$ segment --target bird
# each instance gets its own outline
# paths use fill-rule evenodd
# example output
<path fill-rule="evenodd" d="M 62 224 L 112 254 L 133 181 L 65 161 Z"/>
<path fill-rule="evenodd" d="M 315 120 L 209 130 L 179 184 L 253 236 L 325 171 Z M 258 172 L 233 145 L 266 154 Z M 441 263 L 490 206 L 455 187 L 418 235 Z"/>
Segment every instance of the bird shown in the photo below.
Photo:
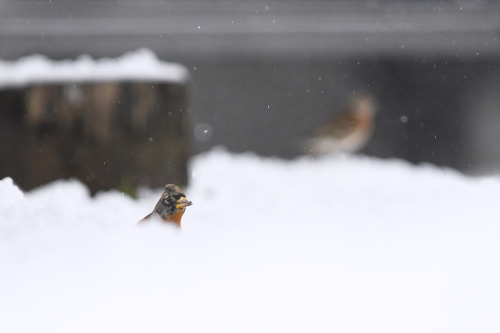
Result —
<path fill-rule="evenodd" d="M 338 112 L 336 112 L 332 118 L 316 130 L 313 136 L 303 141 L 302 146 L 308 154 L 315 156 L 336 153 L 354 153 L 362 149 L 369 140 L 374 130 L 375 103 L 374 98 L 366 94 L 357 94 L 350 99 L 345 107 Z"/>
<path fill-rule="evenodd" d="M 179 187 L 173 184 L 167 184 L 164 188 L 163 192 L 153 211 L 138 222 L 140 224 L 150 221 L 158 217 L 165 223 L 172 223 L 179 227 L 181 226 L 181 219 L 187 207 L 192 205 L 192 202 L 187 199 L 186 196 Z"/>

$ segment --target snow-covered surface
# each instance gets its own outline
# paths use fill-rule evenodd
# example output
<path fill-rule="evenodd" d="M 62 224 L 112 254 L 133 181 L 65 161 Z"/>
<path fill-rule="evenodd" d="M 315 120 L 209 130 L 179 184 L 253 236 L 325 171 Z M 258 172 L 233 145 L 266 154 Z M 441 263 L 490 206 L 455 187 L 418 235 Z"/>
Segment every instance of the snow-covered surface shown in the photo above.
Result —
<path fill-rule="evenodd" d="M 0 87 L 13 86 L 21 86 L 34 83 L 94 82 L 107 81 L 129 80 L 136 81 L 147 80 L 161 82 L 183 82 L 187 80 L 189 75 L 188 71 L 183 65 L 164 62 L 158 59 L 152 51 L 146 49 L 142 49 L 137 51 L 125 54 L 118 58 L 104 58 L 95 60 L 88 56 L 81 56 L 75 60 L 53 61 L 41 55 L 33 55 L 14 61 L 0 61 Z"/>
<path fill-rule="evenodd" d="M 214 151 L 196 157 L 190 162 L 191 184 L 185 191 L 194 204 L 184 215 L 182 231 L 166 226 L 153 224 L 138 226 L 134 224 L 152 209 L 162 189 L 144 191 L 138 200 L 133 200 L 117 192 L 102 193 L 91 199 L 83 185 L 76 181 L 60 181 L 24 194 L 8 178 L 0 181 L 0 332 L 407 332 L 500 332 L 500 292 L 500 237 L 499 214 L 500 182 L 496 179 L 470 179 L 452 171 L 429 166 L 413 166 L 401 161 L 385 161 L 364 157 L 326 157 L 318 160 L 300 159 L 288 161 Z"/>

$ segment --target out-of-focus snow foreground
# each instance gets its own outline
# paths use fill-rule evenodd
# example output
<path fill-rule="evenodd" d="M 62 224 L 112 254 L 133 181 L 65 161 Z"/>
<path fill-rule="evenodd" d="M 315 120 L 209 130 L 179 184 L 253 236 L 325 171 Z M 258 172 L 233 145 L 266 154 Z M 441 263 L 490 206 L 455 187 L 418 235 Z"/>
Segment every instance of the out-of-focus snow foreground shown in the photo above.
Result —
<path fill-rule="evenodd" d="M 83 185 L 76 181 L 60 181 L 24 194 L 8 178 L 0 181 L 0 332 L 412 332 L 498 332 L 500 328 L 500 267 L 499 214 L 500 182 L 494 178 L 472 179 L 452 171 L 429 166 L 413 166 L 401 161 L 385 161 L 364 157 L 327 157 L 315 160 L 303 158 L 292 161 L 260 158 L 250 154 L 236 155 L 217 150 L 193 158 L 190 166 L 191 184 L 185 191 L 194 204 L 184 215 L 182 231 L 163 225 L 136 225 L 137 221 L 152 210 L 162 190 L 143 190 L 139 199 L 134 200 L 117 192 L 101 193 L 92 199 Z"/>

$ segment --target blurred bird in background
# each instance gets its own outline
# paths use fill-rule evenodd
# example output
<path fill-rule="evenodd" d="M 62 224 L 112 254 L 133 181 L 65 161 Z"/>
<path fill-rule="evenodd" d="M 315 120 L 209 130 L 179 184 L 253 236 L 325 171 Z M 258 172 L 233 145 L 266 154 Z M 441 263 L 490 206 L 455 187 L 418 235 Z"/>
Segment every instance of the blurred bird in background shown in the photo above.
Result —
<path fill-rule="evenodd" d="M 173 223 L 180 227 L 181 225 L 181 219 L 184 213 L 187 206 L 191 206 L 192 202 L 186 199 L 186 195 L 183 193 L 179 187 L 173 184 L 167 184 L 164 189 L 164 191 L 155 207 L 153 211 L 141 220 L 140 219 L 139 223 L 143 223 L 152 220 L 156 217 L 160 217 L 163 222 Z"/>
<path fill-rule="evenodd" d="M 346 106 L 334 114 L 332 118 L 318 129 L 312 136 L 303 142 L 303 146 L 308 154 L 315 156 L 341 152 L 346 153 L 354 153 L 362 149 L 369 140 L 374 130 L 375 102 L 372 96 L 364 94 L 358 94 L 351 98 Z"/>

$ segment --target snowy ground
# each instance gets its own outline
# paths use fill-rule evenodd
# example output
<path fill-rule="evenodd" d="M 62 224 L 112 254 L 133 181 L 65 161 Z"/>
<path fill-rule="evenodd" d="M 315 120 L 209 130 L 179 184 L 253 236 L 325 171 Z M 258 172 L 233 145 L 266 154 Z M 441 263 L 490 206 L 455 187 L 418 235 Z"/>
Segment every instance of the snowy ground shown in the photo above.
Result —
<path fill-rule="evenodd" d="M 83 185 L 75 181 L 60 181 L 23 195 L 8 178 L 0 182 L 0 332 L 399 332 L 500 332 L 500 267 L 498 260 L 500 253 L 500 181 L 496 179 L 470 179 L 452 171 L 428 166 L 412 166 L 400 161 L 384 161 L 363 157 L 329 157 L 317 160 L 301 159 L 286 161 L 214 151 L 194 158 L 191 163 L 191 185 L 185 191 L 194 204 L 184 215 L 182 231 L 159 225 L 136 226 L 136 222 L 152 209 L 161 191 L 144 191 L 137 201 L 115 192 L 103 193 L 91 199 Z"/>

